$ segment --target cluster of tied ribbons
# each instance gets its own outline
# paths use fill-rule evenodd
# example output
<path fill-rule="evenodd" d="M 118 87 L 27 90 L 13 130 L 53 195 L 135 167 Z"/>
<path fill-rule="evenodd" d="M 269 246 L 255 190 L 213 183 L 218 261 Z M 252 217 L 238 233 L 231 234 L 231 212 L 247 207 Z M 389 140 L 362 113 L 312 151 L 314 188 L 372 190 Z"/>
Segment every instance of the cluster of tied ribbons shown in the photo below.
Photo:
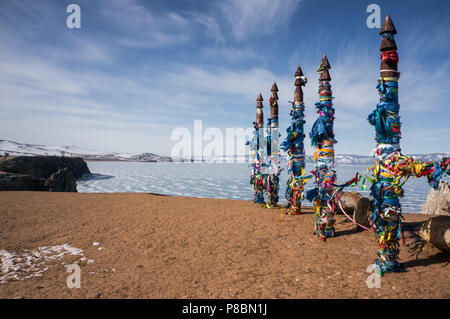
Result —
<path fill-rule="evenodd" d="M 254 190 L 254 202 L 261 204 L 265 204 L 264 197 L 264 193 L 266 186 L 267 175 L 262 172 L 262 157 L 261 148 L 260 137 L 262 129 L 256 122 L 255 127 L 252 138 L 250 142 L 250 153 L 252 169 L 252 173 L 250 179 L 250 183 Z"/>
<path fill-rule="evenodd" d="M 276 136 L 278 134 L 278 106 L 277 102 L 278 98 L 276 91 L 278 90 L 275 83 L 272 89 L 272 96 L 270 100 L 271 108 L 271 117 L 268 121 L 268 132 L 267 141 L 264 137 L 263 105 L 262 104 L 263 99 L 261 93 L 257 98 L 257 111 L 256 122 L 254 122 L 254 129 L 252 140 L 246 144 L 250 144 L 250 153 L 252 169 L 252 173 L 250 179 L 250 183 L 253 187 L 254 191 L 254 202 L 264 205 L 269 208 L 277 206 L 278 198 L 278 182 L 280 173 L 277 146 L 276 141 L 272 140 L 272 136 Z M 265 161 L 266 155 L 269 162 L 270 170 L 270 174 L 264 172 L 267 165 Z M 273 143 L 276 154 L 271 154 L 272 148 Z M 265 203 L 264 194 L 267 194 L 267 203 Z"/>
<path fill-rule="evenodd" d="M 313 177 L 310 175 L 305 177 L 305 173 L 304 126 L 305 122 L 304 117 L 305 106 L 303 100 L 303 93 L 301 87 L 305 85 L 307 81 L 299 67 L 295 75 L 296 79 L 295 83 L 296 89 L 294 96 L 294 102 L 292 102 L 292 109 L 290 113 L 291 119 L 291 125 L 286 129 L 287 135 L 286 140 L 281 143 L 282 149 L 288 153 L 288 165 L 287 170 L 289 177 L 285 194 L 287 201 L 288 214 L 297 215 L 301 213 L 301 204 L 304 197 L 304 187 L 308 180 Z"/>
<path fill-rule="evenodd" d="M 261 183 L 264 183 L 264 189 L 267 195 L 267 202 L 265 206 L 266 208 L 270 208 L 277 207 L 279 187 L 279 175 L 280 171 L 278 166 L 278 169 L 274 169 L 275 163 L 272 163 L 272 159 L 271 148 L 273 128 L 277 127 L 273 119 L 268 119 L 268 124 L 267 147 L 267 153 L 270 169 L 270 174 L 262 174 Z M 277 133 L 279 131 L 273 130 Z"/>
<path fill-rule="evenodd" d="M 278 147 L 278 140 L 279 136 L 278 127 L 278 97 L 277 93 L 278 89 L 275 82 L 271 90 L 270 104 L 271 110 L 271 118 L 268 119 L 267 126 L 267 155 L 270 172 L 267 176 L 265 181 L 266 183 L 265 187 L 267 196 L 266 208 L 271 208 L 278 207 L 277 204 L 279 199 L 278 195 L 279 189 L 279 177 L 280 173 Z M 273 150 L 275 153 L 271 154 Z"/>
<path fill-rule="evenodd" d="M 324 240 L 329 237 L 334 236 L 335 230 L 334 226 L 335 220 L 335 200 L 336 176 L 334 168 L 334 145 L 336 141 L 334 138 L 333 126 L 334 118 L 334 109 L 332 103 L 332 95 L 331 86 L 329 82 L 331 79 L 328 70 L 330 66 L 325 54 L 318 70 L 320 74 L 319 85 L 319 92 L 320 102 L 316 104 L 317 112 L 319 116 L 312 128 L 310 135 L 312 146 L 316 147 L 314 155 L 315 166 L 312 172 L 314 176 L 317 187 L 307 192 L 307 199 L 310 201 L 314 200 L 314 209 L 317 216 L 315 228 L 316 230 L 315 235 Z"/>
<path fill-rule="evenodd" d="M 330 82 L 331 78 L 328 71 L 331 67 L 327 59 L 326 55 L 324 55 L 318 70 L 320 74 L 319 83 L 319 103 L 316 103 L 317 112 L 319 116 L 312 128 L 310 135 L 312 146 L 317 147 L 313 157 L 315 164 L 313 173 L 317 187 L 307 192 L 306 197 L 309 201 L 314 201 L 314 209 L 317 216 L 315 227 L 316 231 L 315 236 L 326 241 L 326 238 L 334 236 L 335 232 L 334 224 L 337 206 L 341 206 L 339 197 L 344 188 L 348 186 L 355 186 L 359 179 L 358 174 L 353 179 L 339 186 L 336 182 L 336 173 L 334 167 L 334 144 L 338 142 L 334 138 L 333 126 L 334 120 L 334 109 L 332 103 L 332 94 Z"/>
<path fill-rule="evenodd" d="M 267 174 L 263 174 L 261 171 L 261 161 L 258 159 L 252 162 L 252 174 L 250 178 L 250 183 L 253 187 L 254 191 L 254 202 L 257 203 L 261 204 L 265 204 L 264 197 L 264 192 L 266 188 L 267 178 Z"/>
<path fill-rule="evenodd" d="M 402 155 L 399 144 L 401 136 L 398 97 L 398 86 L 399 74 L 397 70 L 398 56 L 393 36 L 396 32 L 389 17 L 388 31 L 382 31 L 383 40 L 381 50 L 381 59 L 380 78 L 377 86 L 380 96 L 380 100 L 375 109 L 368 117 L 368 121 L 375 127 L 377 146 L 375 150 L 375 165 L 369 168 L 361 179 L 364 190 L 366 178 L 372 184 L 371 193 L 374 199 L 374 210 L 371 216 L 371 224 L 376 233 L 378 246 L 378 258 L 374 263 L 381 274 L 387 272 L 400 272 L 405 270 L 404 265 L 398 262 L 400 239 L 404 240 L 402 228 L 403 217 L 399 200 L 403 195 L 402 187 L 411 175 L 416 177 L 427 176 L 429 184 L 436 189 L 443 174 L 449 172 L 450 160 L 445 158 L 439 162 L 424 162 Z"/>

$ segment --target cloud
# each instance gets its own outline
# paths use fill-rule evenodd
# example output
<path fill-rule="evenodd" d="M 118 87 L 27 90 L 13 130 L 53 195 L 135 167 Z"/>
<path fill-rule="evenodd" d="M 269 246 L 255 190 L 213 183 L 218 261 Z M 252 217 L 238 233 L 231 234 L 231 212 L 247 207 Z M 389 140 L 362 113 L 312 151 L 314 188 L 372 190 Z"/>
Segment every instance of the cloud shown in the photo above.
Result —
<path fill-rule="evenodd" d="M 270 87 L 275 75 L 271 72 L 261 68 L 254 68 L 247 70 L 231 70 L 227 68 L 215 67 L 208 67 L 207 69 L 202 67 L 195 67 L 178 65 L 175 72 L 171 72 L 167 74 L 167 80 L 174 85 L 180 88 L 189 89 L 194 89 L 198 92 L 212 93 L 231 94 L 240 96 L 249 94 L 251 92 L 255 92 L 255 97 L 261 88 Z M 183 79 L 189 79 L 187 82 Z"/>
<path fill-rule="evenodd" d="M 238 0 L 230 0 L 219 3 L 219 8 L 227 22 L 235 38 L 239 40 L 244 40 L 252 36 L 258 36 L 272 34 L 287 26 L 290 20 L 302 2 L 302 0 L 248 0 L 244 1 Z"/>
<path fill-rule="evenodd" d="M 168 10 L 156 12 L 154 9 L 135 0 L 112 0 L 110 1 L 102 2 L 101 13 L 103 18 L 113 29 L 117 37 L 118 44 L 128 47 L 150 49 L 163 48 L 180 45 L 187 44 L 193 41 L 201 35 L 215 39 L 217 45 L 224 42 L 220 27 L 215 17 L 198 12 L 188 11 L 177 12 Z"/>
<path fill-rule="evenodd" d="M 84 23 L 80 33 L 54 27 L 62 19 L 47 2 L 50 18 L 45 15 L 46 10 L 39 9 L 45 24 L 33 29 L 36 19 L 22 19 L 15 6 L 0 10 L 0 16 L 16 23 L 27 36 L 21 37 L 1 20 L 0 81 L 0 135 L 14 140 L 15 136 L 23 141 L 50 144 L 73 144 L 101 151 L 150 151 L 169 154 L 171 129 L 181 126 L 191 127 L 194 119 L 204 119 L 204 127 L 247 127 L 254 120 L 256 99 L 259 92 L 263 93 L 265 117 L 269 114 L 268 100 L 272 83 L 276 81 L 279 88 L 280 124 L 282 136 L 290 122 L 289 112 L 294 90 L 294 72 L 299 62 L 309 81 L 304 90 L 307 121 L 305 129 L 307 134 L 317 117 L 314 104 L 318 101 L 316 68 L 320 61 L 324 43 L 328 43 L 336 114 L 335 129 L 339 143 L 336 148 L 338 152 L 356 151 L 367 154 L 374 145 L 374 130 L 365 120 L 378 102 L 377 84 L 379 63 L 378 44 L 369 45 L 362 36 L 344 35 L 333 43 L 336 31 L 318 28 L 313 32 L 303 34 L 297 47 L 290 46 L 292 54 L 278 55 L 276 63 L 266 57 L 274 52 L 259 43 L 258 37 L 270 34 L 287 26 L 302 1 L 229 1 L 216 4 L 202 10 L 157 8 L 142 1 L 102 1 L 94 24 Z M 447 115 L 442 99 L 450 89 L 450 82 L 446 81 L 450 60 L 445 58 L 436 63 L 425 59 L 419 48 L 423 43 L 422 36 L 437 45 L 442 39 L 433 36 L 435 28 L 421 29 L 417 43 L 399 37 L 401 78 L 400 85 L 401 110 L 408 110 L 407 116 L 417 117 L 405 125 L 406 129 L 421 133 L 434 125 L 419 120 L 425 110 L 428 118 Z M 51 31 L 52 37 L 43 39 L 42 35 Z M 439 45 L 440 53 L 449 49 L 444 45 Z M 445 131 L 436 130 L 446 141 Z M 435 138 L 429 134 L 421 140 Z M 90 7 L 81 4 L 83 11 Z M 306 146 L 309 154 L 313 148 Z"/>
<path fill-rule="evenodd" d="M 187 15 L 190 20 L 194 21 L 200 25 L 201 25 L 206 28 L 205 33 L 206 34 L 207 34 L 214 39 L 215 39 L 215 43 L 216 45 L 223 44 L 225 41 L 221 28 L 216 18 L 210 15 L 207 15 L 196 12 L 189 12 Z"/>
<path fill-rule="evenodd" d="M 239 63 L 245 61 L 249 61 L 249 60 L 253 62 L 258 61 L 260 62 L 264 60 L 263 56 L 251 49 L 247 48 L 222 47 L 206 47 L 201 50 L 203 56 L 209 58 L 215 59 L 216 60 L 220 59 L 224 59 L 228 62 L 233 63 Z"/>
<path fill-rule="evenodd" d="M 36 63 L 37 59 L 30 56 L 24 60 L 18 59 L 1 59 L 0 65 L 1 73 L 0 71 L 1 82 L 16 86 L 16 89 L 20 87 L 25 89 L 32 90 L 41 94 L 56 92 L 70 94 L 78 94 L 86 91 L 87 88 L 84 82 L 72 81 L 69 72 L 60 69 L 56 66 L 45 62 L 40 63 Z M 18 57 L 25 57 L 21 53 Z"/>
<path fill-rule="evenodd" d="M 65 49 L 58 52 L 60 57 L 67 54 L 69 50 L 75 51 L 78 53 L 74 56 L 77 60 L 81 60 L 85 62 L 102 63 L 110 63 L 113 59 L 109 51 L 110 49 L 107 45 L 97 40 L 91 39 L 88 37 L 72 37 L 68 39 L 69 45 Z M 51 50 L 55 50 L 52 47 Z M 73 59 L 73 56 L 70 57 Z"/>
<path fill-rule="evenodd" d="M 153 48 L 164 47 L 182 44 L 188 42 L 191 37 L 190 32 L 191 30 L 190 21 L 175 12 L 167 12 L 157 14 L 147 7 L 134 0 L 113 0 L 105 2 L 101 2 L 101 15 L 114 30 L 118 37 L 118 43 L 128 47 L 145 48 Z"/>

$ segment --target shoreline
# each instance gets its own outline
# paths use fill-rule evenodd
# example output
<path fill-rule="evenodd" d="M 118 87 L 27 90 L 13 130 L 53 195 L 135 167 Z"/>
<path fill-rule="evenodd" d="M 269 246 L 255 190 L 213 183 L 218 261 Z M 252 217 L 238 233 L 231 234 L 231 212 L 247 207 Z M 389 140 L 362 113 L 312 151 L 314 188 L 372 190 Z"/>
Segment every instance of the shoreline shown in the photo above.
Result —
<path fill-rule="evenodd" d="M 143 191 L 135 192 L 126 191 L 122 192 L 80 192 L 79 190 L 78 194 L 145 194 L 157 196 L 179 197 L 182 198 L 206 199 L 228 200 L 233 201 L 240 201 L 253 203 L 253 200 L 249 199 L 246 200 L 242 199 L 225 198 L 219 197 L 200 197 L 192 195 L 193 196 L 185 195 L 186 196 L 179 195 L 167 194 Z M 417 212 L 412 213 L 408 212 L 402 212 L 403 215 L 418 215 L 432 217 L 438 215 L 430 214 L 424 214 Z M 314 207 L 313 203 L 310 203 L 305 200 L 306 204 L 301 206 L 310 209 Z M 284 201 L 278 204 L 280 208 L 284 208 Z M 340 210 L 336 215 L 344 215 Z M 253 205 L 258 205 L 257 203 Z"/>
<path fill-rule="evenodd" d="M 366 279 L 370 274 L 365 271 L 376 257 L 375 233 L 355 230 L 355 226 L 342 215 L 337 215 L 337 236 L 324 243 L 313 236 L 314 216 L 311 209 L 305 207 L 304 214 L 297 216 L 280 215 L 281 209 L 266 209 L 249 201 L 153 195 L 145 193 L 102 193 L 0 192 L 0 251 L 14 252 L 19 255 L 39 248 L 66 245 L 72 249 L 81 249 L 85 260 L 69 253 L 60 259 L 50 260 L 44 264 L 49 267 L 41 276 L 0 284 L 0 298 L 287 298 L 450 298 L 449 254 L 441 252 L 418 237 L 417 230 L 421 222 L 428 219 L 429 215 L 407 214 L 405 226 L 406 244 L 401 246 L 400 258 L 407 266 L 408 272 L 385 274 L 381 279 L 381 288 L 367 288 Z M 63 264 L 78 262 L 81 269 L 81 288 L 68 289 L 66 283 L 68 274 Z"/>

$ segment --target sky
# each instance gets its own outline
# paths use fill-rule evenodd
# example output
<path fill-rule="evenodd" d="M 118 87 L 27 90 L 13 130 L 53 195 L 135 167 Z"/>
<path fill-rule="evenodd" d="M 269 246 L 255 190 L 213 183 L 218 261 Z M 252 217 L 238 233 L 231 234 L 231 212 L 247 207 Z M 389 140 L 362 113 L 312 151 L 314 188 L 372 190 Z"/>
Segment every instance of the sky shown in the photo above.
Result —
<path fill-rule="evenodd" d="M 0 138 L 25 143 L 55 145 L 72 145 L 102 152 L 150 152 L 169 155 L 176 142 L 170 138 L 174 128 L 185 127 L 193 132 L 194 120 L 202 120 L 203 128 L 216 127 L 225 132 L 226 128 L 248 128 L 255 119 L 257 94 L 263 93 L 265 117 L 270 113 L 268 105 L 272 83 L 276 80 L 279 90 L 279 114 L 282 139 L 290 122 L 289 112 L 294 90 L 294 74 L 299 64 L 308 80 L 304 92 L 306 108 L 305 129 L 308 133 L 317 117 L 314 104 L 318 101 L 318 66 L 324 52 L 330 61 L 335 113 L 336 153 L 368 155 L 376 145 L 374 128 L 367 122 L 367 117 L 379 100 L 376 86 L 379 75 L 380 42 L 379 29 L 367 27 L 367 6 L 373 3 L 381 7 L 381 23 L 389 12 L 397 30 L 396 40 L 400 61 L 399 101 L 402 126 L 402 149 L 405 154 L 450 152 L 449 101 L 443 98 L 449 93 L 450 43 L 448 36 L 450 32 L 450 2 L 446 1 L 278 0 L 187 0 L 183 1 L 135 0 L 76 0 L 66 1 L 0 0 Z M 68 29 L 66 8 L 73 2 L 81 7 L 81 28 Z M 306 152 L 311 155 L 313 150 L 306 136 Z"/>

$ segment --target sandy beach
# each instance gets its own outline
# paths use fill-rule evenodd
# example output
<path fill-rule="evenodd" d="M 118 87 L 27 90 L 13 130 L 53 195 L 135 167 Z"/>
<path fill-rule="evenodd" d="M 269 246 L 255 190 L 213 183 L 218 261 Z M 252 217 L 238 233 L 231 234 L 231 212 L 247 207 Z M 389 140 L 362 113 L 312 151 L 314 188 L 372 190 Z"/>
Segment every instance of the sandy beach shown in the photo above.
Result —
<path fill-rule="evenodd" d="M 374 232 L 356 231 L 354 225 L 341 215 L 337 215 L 337 236 L 324 243 L 313 236 L 314 215 L 310 209 L 300 216 L 281 215 L 279 209 L 269 210 L 247 201 L 161 196 L 141 193 L 91 194 L 39 192 L 0 192 L 0 251 L 23 256 L 42 247 L 62 246 L 82 249 L 82 255 L 63 254 L 40 265 L 41 276 L 23 279 L 34 271 L 17 270 L 17 279 L 6 280 L 4 263 L 1 275 L 4 281 L 0 286 L 0 298 L 450 298 L 450 255 L 424 243 L 417 234 L 418 225 L 430 216 L 407 214 L 405 228 L 406 244 L 401 246 L 400 261 L 406 263 L 408 271 L 404 273 L 388 273 L 381 278 L 381 288 L 368 288 L 366 280 L 369 275 L 366 270 L 377 256 Z M 69 289 L 66 284 L 68 274 L 64 264 L 79 262 L 81 273 L 81 288 Z"/>

